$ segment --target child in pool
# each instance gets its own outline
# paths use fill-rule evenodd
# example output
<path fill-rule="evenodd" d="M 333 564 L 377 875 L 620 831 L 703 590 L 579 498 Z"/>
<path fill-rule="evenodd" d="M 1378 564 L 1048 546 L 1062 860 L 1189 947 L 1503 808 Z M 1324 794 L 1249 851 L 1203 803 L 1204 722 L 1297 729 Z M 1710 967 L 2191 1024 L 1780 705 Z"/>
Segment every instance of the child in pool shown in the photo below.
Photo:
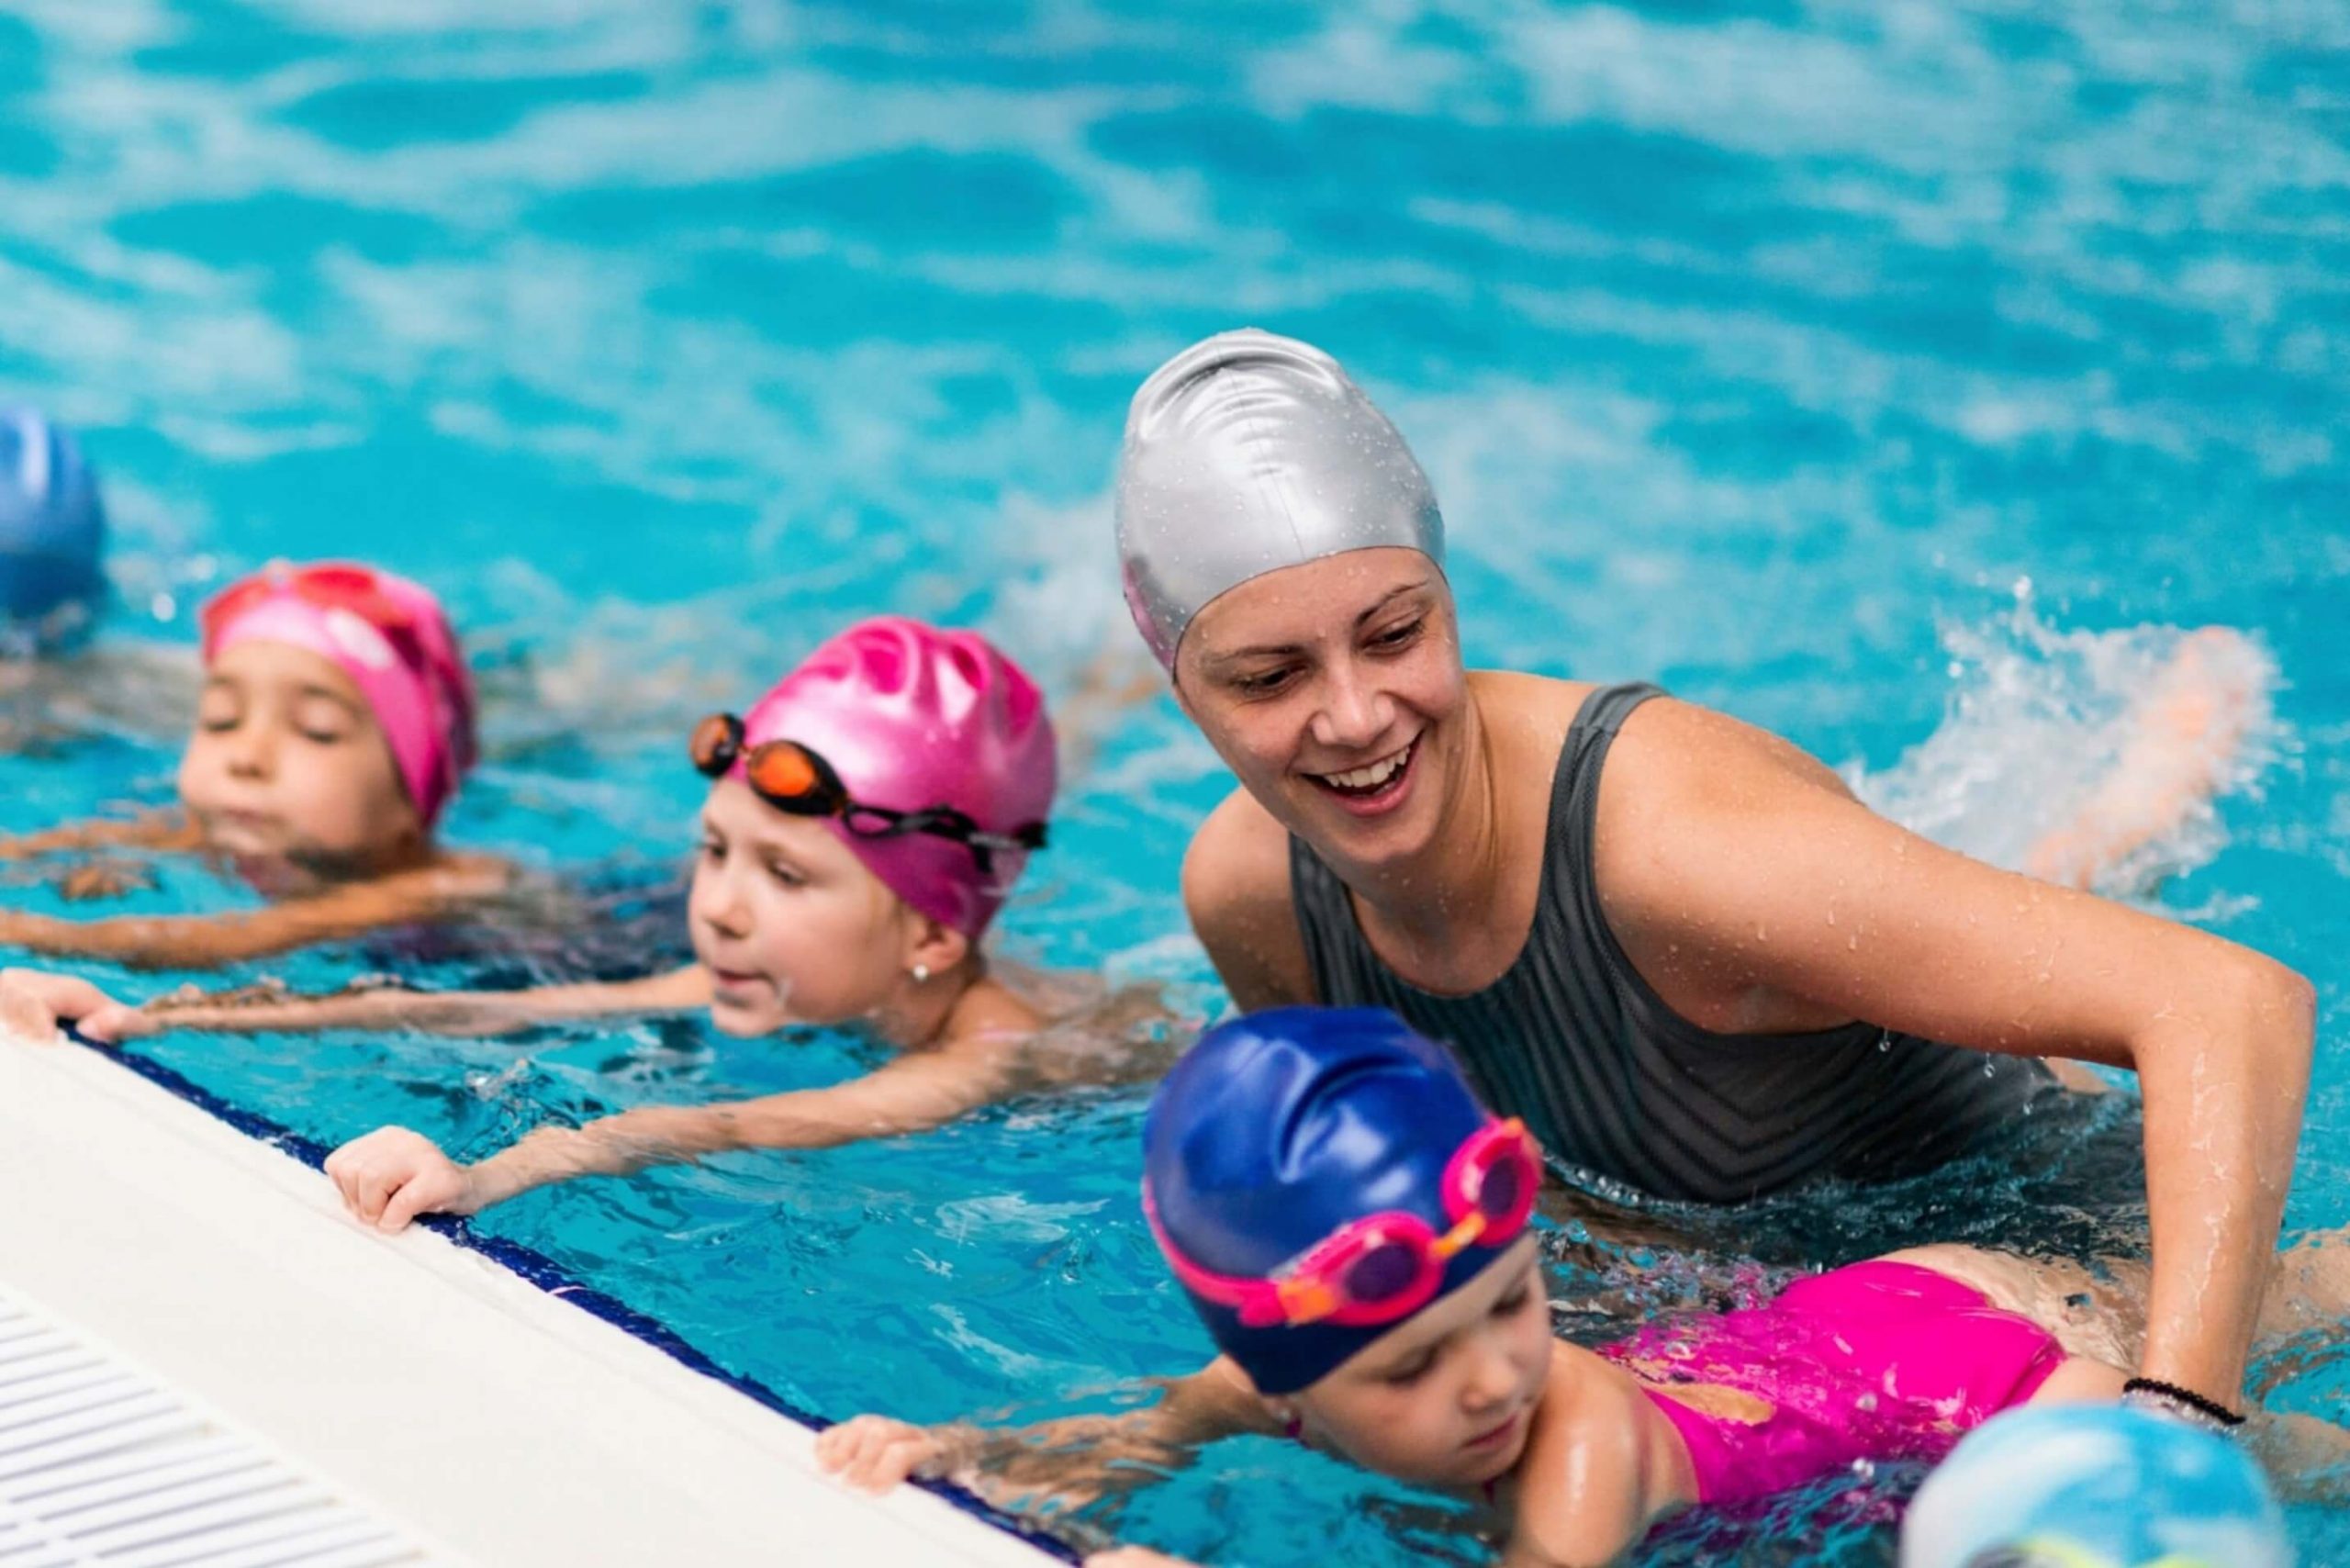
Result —
<path fill-rule="evenodd" d="M 1693 1505 L 1750 1501 L 1867 1460 L 1932 1460 L 1996 1412 L 2034 1401 L 2146 1399 L 2195 1420 L 2234 1422 L 2233 1414 L 2130 1383 L 2111 1321 L 2066 1304 L 2090 1294 L 2089 1282 L 1964 1247 L 1926 1247 L 1802 1280 L 1762 1306 L 1660 1323 L 1594 1351 L 1554 1340 L 1529 1214 L 1541 1170 L 1521 1125 L 1494 1119 L 1476 1102 L 1448 1055 L 1384 1011 L 1295 1008 L 1260 1013 L 1211 1030 L 1169 1075 L 1148 1112 L 1143 1205 L 1154 1236 L 1222 1354 L 1203 1372 L 1171 1383 L 1157 1406 L 1124 1417 L 1067 1420 L 1006 1443 L 968 1428 L 923 1428 L 864 1416 L 822 1434 L 819 1458 L 854 1484 L 875 1489 L 1001 1455 L 1037 1484 L 1085 1491 L 1230 1434 L 1288 1435 L 1384 1473 L 1483 1502 L 1518 1568 L 1614 1562 L 1661 1517 Z M 1103 1561 L 1166 1561 L 1134 1548 Z"/>
<path fill-rule="evenodd" d="M 711 778 L 688 908 L 696 964 L 633 981 L 438 995 L 397 991 L 258 1003 L 122 1006 L 72 978 L 17 974 L 0 989 L 0 1017 L 36 1035 L 68 1018 L 91 1036 L 113 1040 L 173 1026 L 245 1031 L 404 1025 L 479 1034 L 559 1019 L 706 1009 L 717 1028 L 737 1036 L 761 1036 L 800 1024 L 867 1027 L 902 1053 L 869 1075 L 838 1086 L 721 1105 L 638 1108 L 575 1128 L 543 1128 L 476 1166 L 460 1167 L 418 1133 L 386 1127 L 339 1148 L 326 1167 L 357 1218 L 396 1231 L 423 1212 L 471 1213 L 546 1182 L 751 1148 L 813 1148 L 935 1127 L 998 1097 L 1088 1072 L 1081 1052 L 1056 1052 L 1046 1017 L 991 974 L 979 943 L 1044 833 L 1056 785 L 1056 736 L 1039 690 L 983 637 L 894 617 L 863 622 L 821 646 L 741 719 L 715 714 L 697 727 L 689 748 L 696 767 Z"/>
<path fill-rule="evenodd" d="M 95 619 L 106 592 L 101 564 L 106 518 L 96 478 L 71 433 L 30 408 L 0 409 L 0 655 L 15 661 L 69 651 L 84 639 Z"/>
<path fill-rule="evenodd" d="M 212 967 L 393 925 L 447 919 L 476 908 L 507 890 L 511 870 L 497 857 L 450 850 L 434 843 L 433 826 L 475 757 L 474 694 L 455 638 L 436 599 L 419 584 L 364 565 L 273 566 L 224 589 L 201 610 L 204 680 L 194 729 L 177 775 L 181 810 L 76 823 L 0 841 L 0 860 L 124 848 L 218 855 L 272 902 L 252 913 L 71 921 L 19 911 L 0 911 L 0 946 L 161 968 Z M 62 884 L 70 897 L 116 891 L 101 875 Z"/>

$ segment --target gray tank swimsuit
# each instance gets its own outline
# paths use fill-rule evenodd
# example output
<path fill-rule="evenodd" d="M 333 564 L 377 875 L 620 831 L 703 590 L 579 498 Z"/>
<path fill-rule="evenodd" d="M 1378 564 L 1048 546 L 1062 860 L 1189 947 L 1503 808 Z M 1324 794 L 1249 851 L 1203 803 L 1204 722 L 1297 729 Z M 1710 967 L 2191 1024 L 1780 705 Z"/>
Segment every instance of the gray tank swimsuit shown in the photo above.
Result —
<path fill-rule="evenodd" d="M 1326 1004 L 1386 1006 L 1455 1051 L 1491 1107 L 1524 1120 L 1553 1159 L 1666 1199 L 1734 1204 L 1818 1177 L 1883 1179 L 1932 1168 L 2013 1114 L 2051 1079 L 2038 1061 L 1955 1047 L 1858 1023 L 1811 1033 L 1737 1036 L 1706 1031 L 1674 1014 L 1637 972 L 1606 924 L 1595 883 L 1592 846 L 1601 770 L 1621 722 L 1658 688 L 1630 683 L 1594 690 L 1571 727 L 1554 777 L 1540 890 L 1529 937 L 1510 968 L 1484 991 L 1456 998 L 1422 991 L 1390 971 L 1364 937 L 1344 885 L 1302 840 L 1290 843 L 1292 893 L 1318 995 Z"/>

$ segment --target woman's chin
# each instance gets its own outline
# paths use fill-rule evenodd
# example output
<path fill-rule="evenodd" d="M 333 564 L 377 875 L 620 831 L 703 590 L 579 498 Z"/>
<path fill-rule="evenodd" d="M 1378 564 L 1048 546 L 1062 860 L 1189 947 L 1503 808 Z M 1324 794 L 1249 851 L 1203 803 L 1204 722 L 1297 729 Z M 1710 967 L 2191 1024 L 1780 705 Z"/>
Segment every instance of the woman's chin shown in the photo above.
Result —
<path fill-rule="evenodd" d="M 1398 801 L 1393 810 L 1367 815 L 1318 783 L 1300 779 L 1293 787 L 1304 794 L 1304 835 L 1327 858 L 1371 869 L 1411 862 L 1427 852 L 1433 839 L 1432 822 L 1422 800 L 1407 797 Z"/>

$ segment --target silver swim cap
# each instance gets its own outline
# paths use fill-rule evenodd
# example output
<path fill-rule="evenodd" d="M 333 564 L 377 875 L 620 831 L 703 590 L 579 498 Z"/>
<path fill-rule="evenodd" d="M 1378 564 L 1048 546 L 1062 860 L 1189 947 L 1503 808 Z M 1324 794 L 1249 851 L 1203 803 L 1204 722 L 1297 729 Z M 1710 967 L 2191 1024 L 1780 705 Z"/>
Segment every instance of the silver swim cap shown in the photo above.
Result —
<path fill-rule="evenodd" d="M 1346 552 L 1378 546 L 1408 546 L 1443 565 L 1443 521 L 1427 478 L 1398 431 L 1328 354 L 1303 342 L 1249 328 L 1212 336 L 1176 355 L 1146 380 L 1131 403 L 1117 476 L 1115 509 L 1125 592 L 1137 627 L 1162 665 L 1172 670 L 1179 644 L 1191 621 L 1215 597 L 1268 572 Z"/>

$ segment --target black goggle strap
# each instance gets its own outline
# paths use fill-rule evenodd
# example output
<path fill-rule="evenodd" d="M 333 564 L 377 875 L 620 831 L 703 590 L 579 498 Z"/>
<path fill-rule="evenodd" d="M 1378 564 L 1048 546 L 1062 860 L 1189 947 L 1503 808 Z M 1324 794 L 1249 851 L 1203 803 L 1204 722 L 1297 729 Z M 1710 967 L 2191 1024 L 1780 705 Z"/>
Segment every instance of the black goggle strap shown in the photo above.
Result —
<path fill-rule="evenodd" d="M 860 837 L 883 838 L 922 833 L 967 846 L 983 874 L 991 874 L 993 854 L 1043 849 L 1047 843 L 1047 824 L 1041 821 L 1024 823 L 1002 834 L 983 832 L 968 814 L 953 807 L 941 806 L 909 812 L 856 801 L 826 758 L 800 742 L 775 742 L 768 745 L 788 745 L 811 766 L 814 789 L 791 796 L 775 795 L 757 788 L 756 767 L 752 768 L 754 789 L 774 807 L 798 814 L 835 815 Z M 696 767 L 712 778 L 725 774 L 744 753 L 745 724 L 736 714 L 718 713 L 704 718 L 688 739 Z M 703 737 L 712 723 L 724 726 L 716 740 L 706 743 Z M 878 821 L 879 826 L 867 826 L 861 819 Z"/>
<path fill-rule="evenodd" d="M 853 804 L 847 817 L 852 830 L 869 837 L 894 837 L 916 833 L 945 838 L 969 848 L 983 875 L 991 873 L 993 854 L 1038 850 L 1046 846 L 1048 828 L 1043 821 L 1021 824 L 1007 834 L 986 833 L 967 814 L 953 807 L 935 807 L 909 812 L 876 806 Z M 857 826 L 855 819 L 859 814 L 880 818 L 886 825 L 871 832 Z"/>

